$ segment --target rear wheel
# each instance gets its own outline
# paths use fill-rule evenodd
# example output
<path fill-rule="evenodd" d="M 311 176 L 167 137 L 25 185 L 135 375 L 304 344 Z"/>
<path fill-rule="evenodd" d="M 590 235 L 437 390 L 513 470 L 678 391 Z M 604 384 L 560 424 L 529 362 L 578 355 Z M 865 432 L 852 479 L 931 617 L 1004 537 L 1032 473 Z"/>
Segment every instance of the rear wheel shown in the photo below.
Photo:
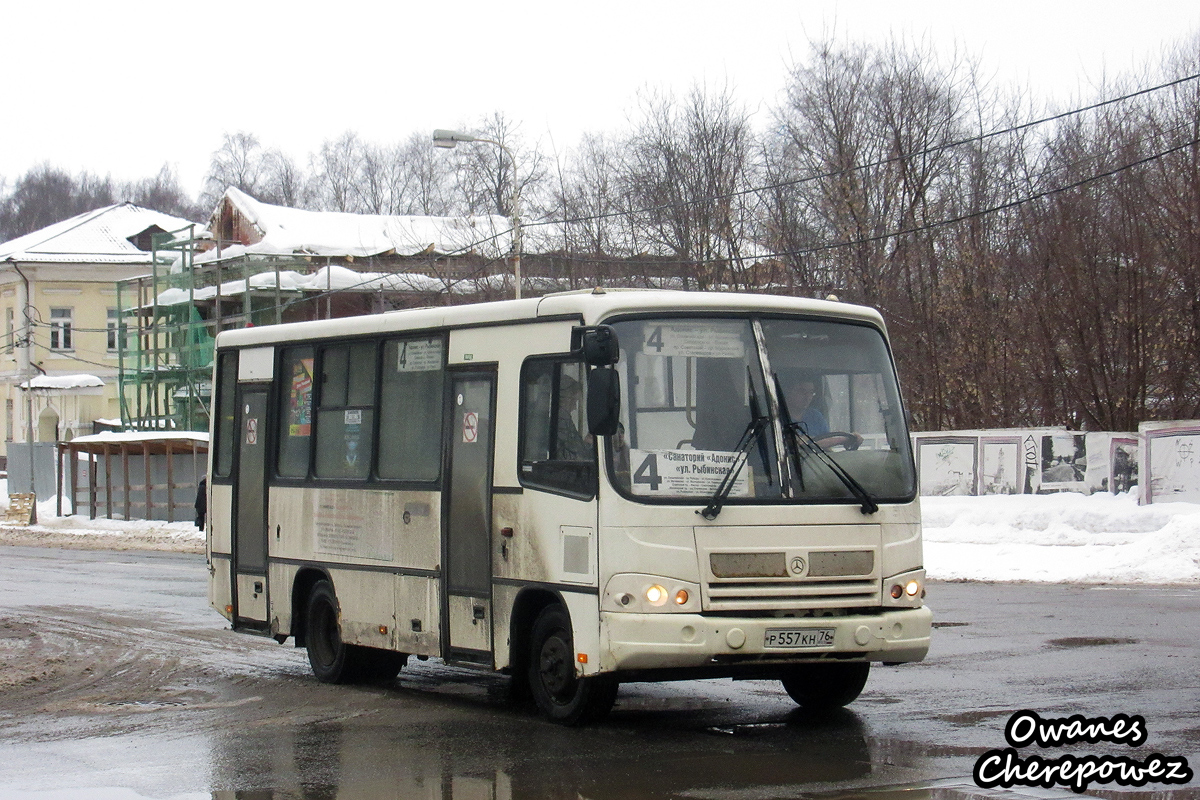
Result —
<path fill-rule="evenodd" d="M 561 605 L 551 605 L 544 609 L 537 618 L 532 629 L 529 665 L 529 687 L 539 710 L 550 720 L 560 724 L 575 725 L 601 718 L 611 710 L 617 696 L 618 682 L 607 676 L 580 678 L 576 676 L 574 650 L 569 617 Z"/>
<path fill-rule="evenodd" d="M 807 710 L 820 711 L 842 707 L 854 701 L 860 694 L 868 678 L 870 667 L 869 662 L 851 662 L 847 663 L 822 663 L 795 665 L 781 675 L 781 682 L 788 695 L 798 704 Z"/>

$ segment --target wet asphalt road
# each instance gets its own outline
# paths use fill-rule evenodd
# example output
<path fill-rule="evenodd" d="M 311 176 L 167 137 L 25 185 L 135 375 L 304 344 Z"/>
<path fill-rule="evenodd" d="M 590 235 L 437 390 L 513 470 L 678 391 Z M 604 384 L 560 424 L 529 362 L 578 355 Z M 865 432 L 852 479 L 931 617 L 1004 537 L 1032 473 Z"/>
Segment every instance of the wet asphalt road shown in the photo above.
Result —
<path fill-rule="evenodd" d="M 970 776 L 975 759 L 986 750 L 1004 747 L 1003 726 L 1013 712 L 1026 708 L 1047 716 L 1144 715 L 1150 736 L 1143 746 L 1077 744 L 1047 752 L 1144 756 L 1154 752 L 1187 757 L 1194 770 L 1200 763 L 1200 589 L 1180 587 L 1096 587 L 934 583 L 929 592 L 937 626 L 930 656 L 923 664 L 875 668 L 864 695 L 840 715 L 815 720 L 801 713 L 774 682 L 705 681 L 624 685 L 611 718 L 587 729 L 561 729 L 508 702 L 506 678 L 414 661 L 394 685 L 326 687 L 310 676 L 304 651 L 228 631 L 223 620 L 207 606 L 204 560 L 192 555 L 0 547 L 0 800 L 19 798 L 247 798 L 480 798 L 709 798 L 858 797 L 942 800 L 974 794 Z M 1142 797 L 1200 798 L 1200 784 L 1144 788 Z"/>

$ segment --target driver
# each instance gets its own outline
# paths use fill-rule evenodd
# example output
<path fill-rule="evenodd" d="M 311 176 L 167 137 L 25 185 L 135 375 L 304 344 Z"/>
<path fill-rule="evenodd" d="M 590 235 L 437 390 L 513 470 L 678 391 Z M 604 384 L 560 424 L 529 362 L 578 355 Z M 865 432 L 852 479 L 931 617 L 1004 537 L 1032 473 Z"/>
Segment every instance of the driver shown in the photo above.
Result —
<path fill-rule="evenodd" d="M 790 417 L 796 422 L 800 430 L 812 438 L 823 448 L 841 443 L 848 449 L 857 449 L 864 439 L 857 433 L 831 435 L 829 424 L 821 410 L 812 404 L 816 394 L 817 380 L 812 374 L 801 373 L 783 382 L 784 397 Z"/>

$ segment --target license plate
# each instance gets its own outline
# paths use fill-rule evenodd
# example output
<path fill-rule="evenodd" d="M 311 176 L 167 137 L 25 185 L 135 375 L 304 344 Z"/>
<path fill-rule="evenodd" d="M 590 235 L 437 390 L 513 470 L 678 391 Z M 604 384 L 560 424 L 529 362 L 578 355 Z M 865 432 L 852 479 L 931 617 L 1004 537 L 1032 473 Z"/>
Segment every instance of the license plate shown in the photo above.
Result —
<path fill-rule="evenodd" d="M 833 646 L 834 642 L 834 629 L 769 629 L 765 631 L 764 648 L 812 648 Z"/>

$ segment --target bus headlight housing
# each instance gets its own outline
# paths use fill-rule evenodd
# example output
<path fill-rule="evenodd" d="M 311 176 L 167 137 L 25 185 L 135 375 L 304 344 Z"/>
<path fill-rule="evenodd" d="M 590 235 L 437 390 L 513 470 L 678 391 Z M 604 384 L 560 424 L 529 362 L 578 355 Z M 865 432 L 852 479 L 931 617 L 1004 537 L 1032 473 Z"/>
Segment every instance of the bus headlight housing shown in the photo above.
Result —
<path fill-rule="evenodd" d="M 695 613 L 700 611 L 700 588 L 698 584 L 660 576 L 637 574 L 619 574 L 612 577 L 605 588 L 602 600 L 602 610 L 641 613 L 661 613 L 682 612 Z"/>
<path fill-rule="evenodd" d="M 925 595 L 925 572 L 922 568 L 906 572 L 884 579 L 882 583 L 883 590 L 882 601 L 884 606 L 913 608 L 922 606 Z"/>

